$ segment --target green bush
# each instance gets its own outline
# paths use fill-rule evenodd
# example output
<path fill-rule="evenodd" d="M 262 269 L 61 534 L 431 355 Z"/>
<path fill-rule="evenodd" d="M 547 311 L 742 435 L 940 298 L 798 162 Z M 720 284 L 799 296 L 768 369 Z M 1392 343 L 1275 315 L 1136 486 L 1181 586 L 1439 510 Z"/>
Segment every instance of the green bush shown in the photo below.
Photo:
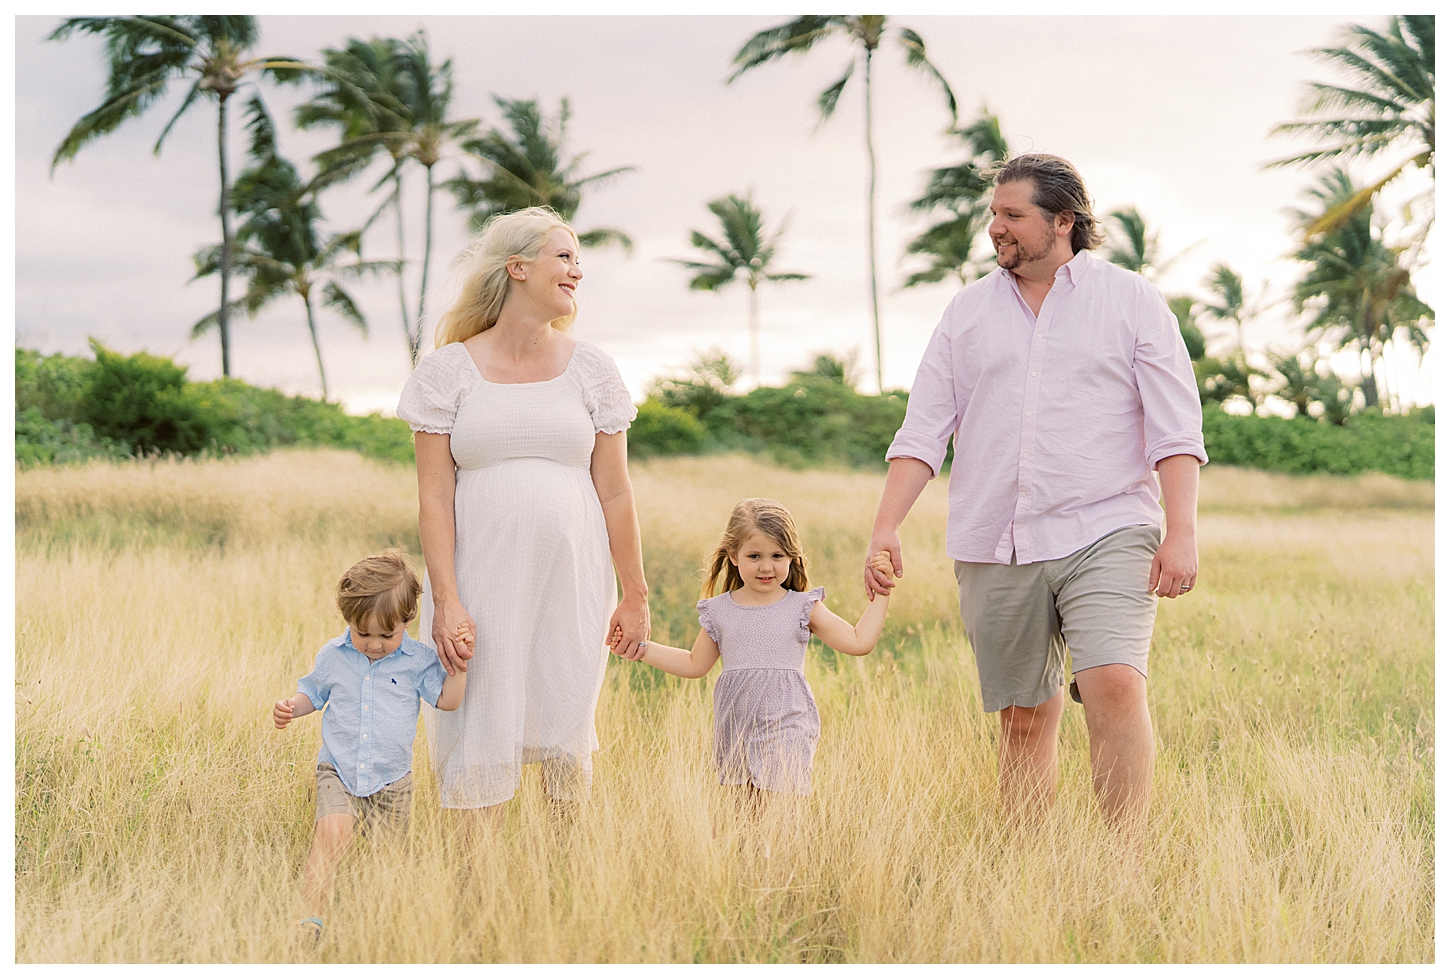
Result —
<path fill-rule="evenodd" d="M 1302 417 L 1288 418 L 1229 415 L 1216 404 L 1204 405 L 1204 433 L 1206 450 L 1212 462 L 1299 474 L 1324 473 L 1348 475 L 1373 470 L 1408 479 L 1434 479 L 1434 408 L 1414 410 L 1405 415 L 1385 416 L 1372 411 L 1352 416 L 1342 426 Z"/>
<path fill-rule="evenodd" d="M 89 424 L 69 420 L 47 418 L 40 407 L 32 405 L 16 412 L 16 461 L 23 465 L 51 464 L 80 462 L 95 458 L 122 459 L 131 457 L 128 445 L 97 435 Z"/>
<path fill-rule="evenodd" d="M 707 434 L 705 426 L 689 411 L 679 407 L 671 407 L 652 398 L 648 398 L 638 406 L 638 414 L 628 432 L 628 445 L 630 453 L 642 457 L 657 455 L 691 454 L 700 452 L 705 445 Z"/>
<path fill-rule="evenodd" d="M 778 459 L 808 463 L 835 460 L 859 466 L 885 467 L 884 454 L 904 418 L 908 396 L 903 390 L 882 396 L 864 396 L 837 380 L 798 374 L 795 380 L 780 388 L 759 387 L 742 396 L 731 396 L 700 416 L 715 447 L 773 452 Z"/>
<path fill-rule="evenodd" d="M 411 463 L 413 459 L 412 433 L 404 421 L 379 415 L 349 416 L 339 406 L 256 387 L 231 377 L 198 384 L 185 379 L 186 370 L 168 359 L 143 353 L 125 357 L 93 342 L 96 360 L 58 354 L 46 356 L 25 349 L 16 349 L 16 462 L 24 466 L 156 453 L 199 454 L 243 454 L 292 445 L 334 446 L 375 458 Z"/>
<path fill-rule="evenodd" d="M 134 453 L 144 455 L 161 453 L 194 454 L 214 443 L 226 417 L 225 405 L 198 397 L 194 385 L 186 384 L 186 369 L 165 358 L 141 352 L 130 356 L 120 355 L 92 339 L 91 344 L 95 357 L 80 399 L 80 420 L 90 424 L 98 436 L 129 445 Z"/>

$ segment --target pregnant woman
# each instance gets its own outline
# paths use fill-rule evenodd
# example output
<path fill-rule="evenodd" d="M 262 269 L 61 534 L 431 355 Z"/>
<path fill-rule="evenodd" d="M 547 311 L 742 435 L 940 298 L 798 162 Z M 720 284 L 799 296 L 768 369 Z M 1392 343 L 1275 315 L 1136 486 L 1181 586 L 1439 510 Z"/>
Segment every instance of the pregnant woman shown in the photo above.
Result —
<path fill-rule="evenodd" d="M 607 659 L 605 640 L 617 623 L 632 654 L 649 635 L 649 613 L 632 488 L 628 477 L 625 432 L 636 413 L 614 362 L 595 345 L 569 336 L 580 272 L 577 235 L 552 209 L 533 208 L 494 218 L 460 260 L 463 292 L 437 324 L 436 350 L 422 359 L 402 392 L 397 412 L 415 431 L 420 534 L 426 569 L 420 624 L 449 670 L 468 669 L 469 681 L 462 708 L 452 713 L 427 712 L 443 808 L 480 810 L 496 826 L 517 789 L 523 764 L 541 763 L 545 792 L 558 803 L 576 800 L 589 791 L 592 753 L 598 747 L 593 718 Z M 624 589 L 618 607 L 611 559 Z"/>

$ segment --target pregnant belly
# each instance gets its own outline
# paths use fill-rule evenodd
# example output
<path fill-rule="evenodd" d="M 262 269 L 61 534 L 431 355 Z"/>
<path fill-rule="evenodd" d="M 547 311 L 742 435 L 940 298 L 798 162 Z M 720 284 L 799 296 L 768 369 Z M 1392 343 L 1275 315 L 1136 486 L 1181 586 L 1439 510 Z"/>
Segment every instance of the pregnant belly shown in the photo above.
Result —
<path fill-rule="evenodd" d="M 458 471 L 455 495 L 455 518 L 458 547 L 500 546 L 525 547 L 534 552 L 551 550 L 555 545 L 576 546 L 592 538 L 600 538 L 607 549 L 602 510 L 588 470 L 539 458 L 518 458 L 476 470 Z"/>

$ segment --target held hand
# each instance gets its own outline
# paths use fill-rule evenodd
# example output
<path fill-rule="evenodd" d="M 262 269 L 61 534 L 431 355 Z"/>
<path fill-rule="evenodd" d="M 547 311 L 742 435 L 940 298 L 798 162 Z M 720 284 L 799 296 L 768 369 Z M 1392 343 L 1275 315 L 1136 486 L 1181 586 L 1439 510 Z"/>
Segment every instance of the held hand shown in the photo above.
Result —
<path fill-rule="evenodd" d="M 450 676 L 460 671 L 466 672 L 468 668 L 467 661 L 473 657 L 476 631 L 474 622 L 461 605 L 450 603 L 436 607 L 432 627 L 432 638 L 443 666 Z"/>
<path fill-rule="evenodd" d="M 1172 599 L 1188 593 L 1196 584 L 1198 569 L 1196 540 L 1191 536 L 1169 534 L 1165 536 L 1152 562 L 1148 586 L 1150 591 L 1160 597 Z"/>
<path fill-rule="evenodd" d="M 609 625 L 610 644 L 612 651 L 628 660 L 635 661 L 643 658 L 646 641 L 650 634 L 650 616 L 647 598 L 641 597 L 632 598 L 627 596 L 619 605 L 611 617 Z M 614 638 L 617 630 L 619 634 L 618 642 Z"/>
<path fill-rule="evenodd" d="M 273 710 L 273 717 L 276 728 L 280 730 L 285 729 L 293 717 L 293 708 L 290 699 L 285 699 L 275 702 Z"/>
<path fill-rule="evenodd" d="M 864 570 L 864 582 L 869 601 L 877 595 L 887 596 L 896 585 L 894 578 L 904 577 L 904 568 L 899 537 L 894 531 L 879 531 L 873 535 L 869 549 L 870 556 Z"/>

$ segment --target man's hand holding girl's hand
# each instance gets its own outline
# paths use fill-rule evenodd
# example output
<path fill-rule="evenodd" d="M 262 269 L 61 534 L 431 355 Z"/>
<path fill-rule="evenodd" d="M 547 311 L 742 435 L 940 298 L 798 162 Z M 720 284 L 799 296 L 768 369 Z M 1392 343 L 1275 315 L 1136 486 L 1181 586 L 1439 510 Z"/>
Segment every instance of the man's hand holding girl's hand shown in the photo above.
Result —
<path fill-rule="evenodd" d="M 889 596 L 890 590 L 896 586 L 895 578 L 902 577 L 904 570 L 900 556 L 901 548 L 899 539 L 894 532 L 873 535 L 871 554 L 866 563 L 864 570 L 864 581 L 869 600 L 873 601 L 876 595 Z"/>

